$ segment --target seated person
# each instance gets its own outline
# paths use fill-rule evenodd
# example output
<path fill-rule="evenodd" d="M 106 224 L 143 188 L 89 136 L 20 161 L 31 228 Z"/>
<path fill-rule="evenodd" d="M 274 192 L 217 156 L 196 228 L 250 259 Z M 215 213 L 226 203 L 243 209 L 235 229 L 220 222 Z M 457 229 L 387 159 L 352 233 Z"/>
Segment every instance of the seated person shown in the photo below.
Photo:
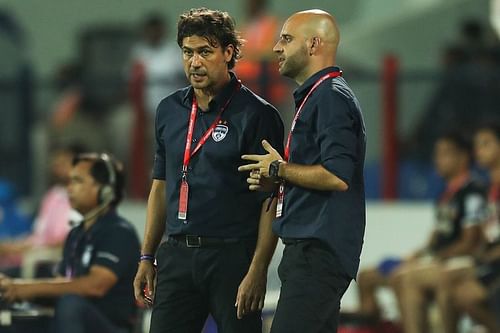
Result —
<path fill-rule="evenodd" d="M 500 332 L 500 312 L 495 313 L 492 305 L 499 302 L 500 280 L 500 160 L 500 126 L 491 124 L 478 129 L 475 138 L 475 149 L 478 163 L 489 171 L 491 183 L 488 198 L 488 214 L 483 227 L 486 245 L 479 255 L 475 266 L 447 270 L 442 277 L 439 290 L 440 306 L 442 314 L 444 328 L 446 333 L 457 333 L 457 324 L 460 313 L 466 313 L 476 322 L 484 326 L 490 332 Z"/>
<path fill-rule="evenodd" d="M 83 221 L 69 233 L 64 246 L 63 259 L 59 268 L 59 277 L 47 279 L 17 280 L 4 277 L 0 279 L 0 290 L 3 300 L 10 302 L 45 297 L 57 298 L 54 321 L 55 332 L 70 332 L 74 333 L 93 332 L 129 332 L 135 312 L 135 303 L 132 285 L 140 251 L 138 237 L 132 225 L 116 213 L 116 208 L 123 196 L 124 178 L 122 165 L 105 154 L 86 154 L 75 157 L 71 171 L 68 189 L 69 199 L 72 207 L 83 215 Z"/>
<path fill-rule="evenodd" d="M 470 145 L 459 134 L 448 134 L 440 137 L 435 144 L 434 160 L 437 171 L 446 181 L 446 188 L 436 204 L 436 225 L 427 245 L 405 259 L 393 258 L 382 262 L 379 267 L 360 271 L 358 281 L 361 309 L 361 313 L 374 319 L 380 319 L 380 310 L 376 296 L 377 287 L 390 285 L 393 289 L 397 298 L 401 303 L 402 279 L 408 273 L 422 277 L 421 286 L 423 288 L 434 284 L 437 280 L 437 274 L 442 261 L 450 258 L 472 254 L 477 245 L 480 234 L 480 223 L 485 204 L 485 189 L 472 178 L 470 173 L 471 155 Z M 401 314 L 405 322 L 405 310 Z"/>
<path fill-rule="evenodd" d="M 19 238 L 3 240 L 0 243 L 0 271 L 12 276 L 18 277 L 20 273 L 19 268 L 23 263 L 24 255 L 34 248 L 39 259 L 41 255 L 46 259 L 54 259 L 54 254 L 60 259 L 60 250 L 67 235 L 69 230 L 69 222 L 71 213 L 71 209 L 66 188 L 69 178 L 69 174 L 72 164 L 72 160 L 76 154 L 83 152 L 82 148 L 76 145 L 55 149 L 51 157 L 50 174 L 52 185 L 43 197 L 39 211 L 33 225 L 33 232 L 29 235 Z"/>

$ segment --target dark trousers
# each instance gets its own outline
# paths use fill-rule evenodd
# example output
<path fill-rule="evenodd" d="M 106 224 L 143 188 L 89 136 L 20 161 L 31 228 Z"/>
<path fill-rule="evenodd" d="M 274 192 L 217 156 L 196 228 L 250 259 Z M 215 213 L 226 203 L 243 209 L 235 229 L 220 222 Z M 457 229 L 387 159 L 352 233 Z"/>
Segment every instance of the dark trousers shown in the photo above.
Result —
<path fill-rule="evenodd" d="M 343 272 L 338 259 L 333 252 L 317 240 L 303 240 L 285 246 L 282 259 L 278 269 L 278 273 L 282 284 L 280 296 L 271 329 L 271 333 L 331 333 L 337 331 L 340 303 L 341 298 L 349 285 L 351 278 Z"/>
<path fill-rule="evenodd" d="M 188 248 L 185 244 L 169 238 L 167 242 L 161 245 L 157 254 L 158 266 L 156 290 L 151 321 L 150 333 L 200 333 L 210 312 L 218 326 L 218 333 L 260 333 L 262 329 L 261 313 L 257 312 L 247 315 L 241 320 L 237 319 L 235 303 L 238 287 L 248 270 L 255 247 L 255 240 L 237 242 L 214 246 L 197 248 Z"/>
<path fill-rule="evenodd" d="M 118 327 L 113 323 L 98 310 L 98 308 L 87 299 L 76 295 L 65 295 L 58 300 L 55 311 L 55 315 L 53 325 L 53 331 L 57 333 L 126 333 L 130 331 L 125 328 Z"/>

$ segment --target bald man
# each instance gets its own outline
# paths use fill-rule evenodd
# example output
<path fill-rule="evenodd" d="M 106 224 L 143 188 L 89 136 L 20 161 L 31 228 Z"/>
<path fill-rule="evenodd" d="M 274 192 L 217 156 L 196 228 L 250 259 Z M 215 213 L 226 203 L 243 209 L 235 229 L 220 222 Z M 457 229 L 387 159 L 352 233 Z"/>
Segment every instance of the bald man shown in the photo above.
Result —
<path fill-rule="evenodd" d="M 336 53 L 339 42 L 339 32 L 334 19 L 330 14 L 319 10 L 310 10 L 297 13 L 288 18 L 283 27 L 274 51 L 278 55 L 280 73 L 296 81 L 299 86 L 294 93 L 296 111 L 283 157 L 270 144 L 264 141 L 265 155 L 243 155 L 249 164 L 239 167 L 240 171 L 251 171 L 247 180 L 250 190 L 264 190 L 276 183 L 277 216 L 272 229 L 283 241 L 285 248 L 278 271 L 282 284 L 280 297 L 272 327 L 272 333 L 315 332 L 336 332 L 341 298 L 351 281 L 357 273 L 365 225 L 365 206 L 363 176 L 365 149 L 365 128 L 358 101 L 342 76 L 341 70 L 335 66 Z"/>

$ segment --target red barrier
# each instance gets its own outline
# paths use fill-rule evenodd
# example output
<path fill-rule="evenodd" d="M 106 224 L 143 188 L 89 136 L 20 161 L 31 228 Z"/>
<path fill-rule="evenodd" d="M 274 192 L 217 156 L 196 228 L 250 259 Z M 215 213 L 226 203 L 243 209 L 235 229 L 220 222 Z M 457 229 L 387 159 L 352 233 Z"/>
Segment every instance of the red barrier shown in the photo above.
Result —
<path fill-rule="evenodd" d="M 398 160 L 399 156 L 398 151 L 397 126 L 397 83 L 399 66 L 397 58 L 393 55 L 389 55 L 384 58 L 383 67 L 382 87 L 383 91 L 382 95 L 383 99 L 383 117 L 382 140 L 382 195 L 383 199 L 397 199 Z"/>

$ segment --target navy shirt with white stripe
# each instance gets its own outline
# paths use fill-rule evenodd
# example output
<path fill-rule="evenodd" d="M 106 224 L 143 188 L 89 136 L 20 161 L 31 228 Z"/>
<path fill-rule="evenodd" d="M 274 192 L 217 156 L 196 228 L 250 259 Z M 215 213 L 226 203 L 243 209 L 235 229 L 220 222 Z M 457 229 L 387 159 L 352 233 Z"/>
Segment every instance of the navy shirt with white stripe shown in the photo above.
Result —
<path fill-rule="evenodd" d="M 283 215 L 273 225 L 274 232 L 284 238 L 310 238 L 323 240 L 339 258 L 345 272 L 353 278 L 357 273 L 365 226 L 365 200 L 363 174 L 366 140 L 364 123 L 359 103 L 343 77 L 337 77 L 323 81 L 306 102 L 296 124 L 291 141 L 289 162 L 304 165 L 321 165 L 347 183 L 350 188 L 345 192 L 312 190 L 290 184 L 286 184 Z M 330 72 L 339 71 L 338 67 L 329 67 L 318 72 L 301 85 L 293 94 L 297 108 L 318 79 Z"/>
<path fill-rule="evenodd" d="M 231 73 L 231 80 L 209 104 L 209 110 L 199 110 L 194 129 L 192 149 L 217 117 L 220 109 L 233 96 L 222 116 L 220 124 L 209 139 L 191 159 L 188 170 L 189 200 L 186 222 L 178 218 L 179 194 L 185 144 L 194 91 L 191 86 L 179 90 L 164 99 L 158 106 L 155 125 L 156 137 L 156 149 L 153 178 L 166 181 L 166 196 L 167 206 L 166 229 L 167 235 L 187 234 L 212 237 L 243 238 L 256 237 L 262 204 L 267 195 L 266 193 L 249 191 L 246 181 L 248 174 L 237 171 L 239 166 L 247 163 L 240 159 L 242 154 L 262 154 L 266 153 L 261 144 L 262 139 L 267 139 L 277 150 L 282 151 L 284 130 L 282 121 L 276 109 L 243 85 L 238 91 L 238 79 Z"/>
<path fill-rule="evenodd" d="M 98 217 L 96 222 L 86 231 L 83 223 L 71 230 L 65 242 L 62 261 L 59 266 L 58 273 L 62 276 L 80 277 L 88 275 L 92 266 L 102 266 L 112 271 L 119 280 L 103 297 L 90 299 L 102 314 L 119 326 L 130 326 L 135 316 L 136 308 L 133 290 L 133 282 L 137 269 L 137 261 L 140 251 L 140 244 L 138 236 L 133 226 L 127 221 L 116 213 L 113 208 L 104 214 Z"/>

